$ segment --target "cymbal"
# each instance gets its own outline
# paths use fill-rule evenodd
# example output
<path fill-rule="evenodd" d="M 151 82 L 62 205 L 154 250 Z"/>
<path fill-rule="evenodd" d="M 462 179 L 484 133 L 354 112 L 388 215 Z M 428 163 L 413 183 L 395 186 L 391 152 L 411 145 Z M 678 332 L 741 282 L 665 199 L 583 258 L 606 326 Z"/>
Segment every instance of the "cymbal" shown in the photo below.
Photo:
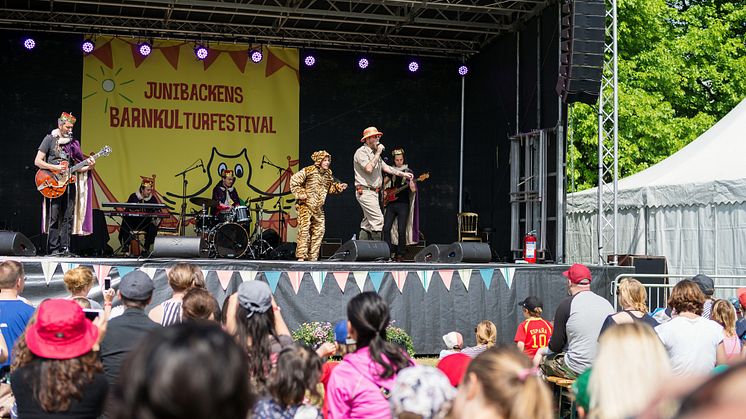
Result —
<path fill-rule="evenodd" d="M 268 200 L 274 198 L 270 196 L 262 196 L 255 198 L 249 199 L 245 202 L 251 203 L 256 202 L 260 202 Z"/>
<path fill-rule="evenodd" d="M 199 206 L 203 206 L 212 207 L 217 206 L 217 202 L 214 200 L 209 198 L 199 197 L 193 197 L 189 199 L 191 203 L 192 203 Z"/>

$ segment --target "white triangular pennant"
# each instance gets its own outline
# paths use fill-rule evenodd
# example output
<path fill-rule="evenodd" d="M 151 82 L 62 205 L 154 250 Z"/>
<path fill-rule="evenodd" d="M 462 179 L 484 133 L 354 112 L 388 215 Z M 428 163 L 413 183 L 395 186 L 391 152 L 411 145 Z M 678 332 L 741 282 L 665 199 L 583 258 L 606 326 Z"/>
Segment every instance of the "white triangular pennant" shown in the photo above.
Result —
<path fill-rule="evenodd" d="M 512 286 L 513 278 L 515 272 L 515 268 L 501 268 L 499 269 L 509 289 Z"/>
<path fill-rule="evenodd" d="M 470 279 L 472 274 L 473 269 L 460 269 L 458 270 L 459 276 L 464 286 L 467 291 L 469 290 Z"/>
<path fill-rule="evenodd" d="M 320 293 L 324 283 L 326 276 L 327 272 L 325 271 L 313 271 L 315 272 L 310 272 L 313 282 L 316 287 L 317 291 Z"/>
<path fill-rule="evenodd" d="M 253 270 L 249 270 L 247 271 L 239 271 L 239 273 L 243 282 L 254 280 L 255 280 L 257 273 L 257 271 Z"/>
<path fill-rule="evenodd" d="M 367 278 L 367 271 L 353 271 L 353 276 L 356 283 L 361 292 L 365 291 L 364 290 L 365 282 Z"/>
<path fill-rule="evenodd" d="M 417 274 L 420 281 L 422 285 L 426 292 L 429 290 L 429 286 L 431 281 L 432 272 L 423 270 L 421 271 L 417 271 Z"/>
<path fill-rule="evenodd" d="M 44 277 L 46 283 L 49 284 L 50 281 L 55 272 L 58 265 L 58 263 L 54 261 L 42 261 L 41 264 L 42 269 Z"/>
<path fill-rule="evenodd" d="M 152 279 L 154 279 L 155 274 L 157 270 L 157 268 L 153 267 L 140 267 L 139 270 L 145 273 Z"/>

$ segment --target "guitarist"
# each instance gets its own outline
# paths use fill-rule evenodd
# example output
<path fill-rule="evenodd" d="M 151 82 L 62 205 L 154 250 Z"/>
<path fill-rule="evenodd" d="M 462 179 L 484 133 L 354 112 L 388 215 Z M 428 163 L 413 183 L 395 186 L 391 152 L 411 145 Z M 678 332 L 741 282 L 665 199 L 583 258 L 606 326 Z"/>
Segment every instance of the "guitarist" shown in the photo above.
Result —
<path fill-rule="evenodd" d="M 417 189 L 415 180 L 393 174 L 386 177 L 385 188 L 399 188 L 407 184 L 409 187 L 398 193 L 395 199 L 389 202 L 385 208 L 383 232 L 383 239 L 389 246 L 397 262 L 401 261 L 407 244 L 417 243 L 419 236 L 419 232 L 414 233 L 413 230 L 418 230 L 417 217 L 409 217 L 418 215 L 418 209 L 416 205 L 416 197 Z M 404 151 L 401 147 L 392 151 L 394 166 L 399 173 L 413 174 L 404 161 Z M 392 242 L 392 229 L 395 219 L 397 223 L 396 236 Z"/>
<path fill-rule="evenodd" d="M 88 165 L 78 171 L 81 185 L 77 188 L 75 183 L 70 183 L 64 193 L 57 198 L 46 199 L 45 214 L 43 222 L 48 235 L 48 253 L 60 256 L 71 255 L 69 250 L 71 234 L 92 234 L 92 217 L 91 194 L 87 193 L 90 188 L 92 192 L 92 179 L 88 179 L 87 174 L 81 174 L 89 171 L 94 165 L 96 161 L 92 158 L 88 158 L 81 152 L 80 141 L 73 139 L 72 132 L 76 119 L 72 114 L 63 112 L 58 119 L 58 127 L 45 137 L 39 147 L 34 163 L 38 168 L 53 171 L 63 170 L 62 162 L 67 162 L 69 167 L 87 159 Z"/>

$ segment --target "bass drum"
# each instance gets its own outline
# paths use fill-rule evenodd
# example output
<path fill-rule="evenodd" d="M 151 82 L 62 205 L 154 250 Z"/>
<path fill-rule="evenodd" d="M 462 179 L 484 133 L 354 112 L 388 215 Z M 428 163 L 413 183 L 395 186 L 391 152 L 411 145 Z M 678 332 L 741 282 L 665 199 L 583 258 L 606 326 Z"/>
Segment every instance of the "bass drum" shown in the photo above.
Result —
<path fill-rule="evenodd" d="M 210 233 L 208 239 L 214 250 L 217 257 L 226 258 L 239 258 L 243 256 L 249 247 L 249 239 L 248 234 L 244 228 L 240 225 L 235 223 L 222 223 L 215 227 Z"/>

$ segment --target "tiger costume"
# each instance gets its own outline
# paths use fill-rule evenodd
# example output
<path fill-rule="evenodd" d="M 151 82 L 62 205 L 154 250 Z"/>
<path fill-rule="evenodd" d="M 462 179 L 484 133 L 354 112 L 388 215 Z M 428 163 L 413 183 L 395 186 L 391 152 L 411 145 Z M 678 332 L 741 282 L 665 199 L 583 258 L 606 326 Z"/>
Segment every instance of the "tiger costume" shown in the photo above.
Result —
<path fill-rule="evenodd" d="M 323 207 L 327 194 L 341 193 L 348 186 L 344 183 L 336 182 L 331 171 L 328 167 L 331 161 L 331 155 L 322 149 L 312 154 L 314 165 L 305 167 L 292 176 L 290 182 L 290 189 L 296 198 L 298 226 L 296 256 L 297 260 L 305 260 L 314 261 L 318 260 L 320 247 L 325 231 L 325 218 Z"/>

